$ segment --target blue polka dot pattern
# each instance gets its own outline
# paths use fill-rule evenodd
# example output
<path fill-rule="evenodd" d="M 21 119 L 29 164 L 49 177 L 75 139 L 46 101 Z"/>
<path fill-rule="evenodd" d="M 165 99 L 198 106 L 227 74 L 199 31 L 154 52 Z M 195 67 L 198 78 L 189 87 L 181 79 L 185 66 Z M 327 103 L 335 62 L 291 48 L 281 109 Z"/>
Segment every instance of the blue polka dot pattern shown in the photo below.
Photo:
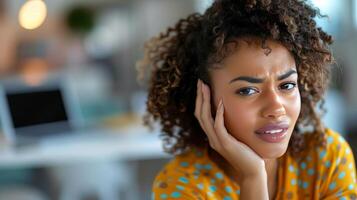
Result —
<path fill-rule="evenodd" d="M 346 173 L 343 171 L 341 172 L 340 173 L 338 176 L 339 179 L 343 179 L 345 177 Z"/>
<path fill-rule="evenodd" d="M 221 179 L 223 179 L 223 174 L 219 172 L 215 174 L 216 178 Z"/>
<path fill-rule="evenodd" d="M 202 183 L 198 184 L 197 183 L 197 187 L 202 190 L 203 190 L 204 187 Z"/>
<path fill-rule="evenodd" d="M 309 185 L 309 183 L 307 182 L 303 182 L 302 188 L 303 187 L 305 189 L 307 189 Z"/>
<path fill-rule="evenodd" d="M 346 153 L 347 155 L 351 153 L 350 149 L 348 149 L 350 148 L 346 149 Z"/>
<path fill-rule="evenodd" d="M 189 166 L 188 162 L 182 162 L 180 163 L 181 167 L 188 167 Z"/>
<path fill-rule="evenodd" d="M 357 186 L 355 182 L 356 177 L 355 168 L 351 151 L 345 140 L 337 137 L 332 132 L 328 132 L 326 137 L 330 142 L 327 146 L 323 147 L 313 143 L 315 141 L 307 141 L 307 145 L 313 145 L 309 148 L 303 149 L 304 157 L 296 159 L 288 154 L 284 154 L 279 160 L 278 178 L 277 183 L 280 187 L 276 191 L 280 199 L 310 199 L 314 196 L 323 196 L 330 199 L 353 199 L 357 194 L 356 190 Z M 158 200 L 171 199 L 197 199 L 202 198 L 206 200 L 238 200 L 241 193 L 238 183 L 233 181 L 235 177 L 228 177 L 224 171 L 213 162 L 207 154 L 206 150 L 200 151 L 193 151 L 187 154 L 176 156 L 173 161 L 168 164 L 155 180 L 153 187 L 152 199 Z M 197 156 L 197 152 L 202 152 L 201 158 Z"/>
<path fill-rule="evenodd" d="M 171 195 L 172 196 L 170 197 L 177 198 L 181 197 L 181 193 L 180 192 L 176 192 L 176 191 L 172 193 Z"/>
<path fill-rule="evenodd" d="M 294 172 L 294 166 L 292 165 L 289 166 L 289 171 L 292 172 Z"/>
<path fill-rule="evenodd" d="M 232 192 L 232 188 L 230 186 L 226 186 L 225 189 L 227 193 L 231 193 Z"/>
<path fill-rule="evenodd" d="M 332 190 L 336 187 L 336 182 L 332 182 L 331 184 L 330 182 L 329 189 Z"/>
<path fill-rule="evenodd" d="M 333 141 L 333 138 L 334 137 L 330 136 L 327 138 L 327 141 L 330 145 Z"/>
<path fill-rule="evenodd" d="M 291 185 L 296 185 L 296 180 L 294 179 L 291 180 Z"/>
<path fill-rule="evenodd" d="M 327 168 L 331 166 L 331 162 L 330 161 L 326 161 L 325 164 L 325 165 Z"/>
<path fill-rule="evenodd" d="M 210 191 L 212 192 L 216 192 L 217 188 L 217 187 L 212 185 L 210 186 L 209 187 Z"/>
<path fill-rule="evenodd" d="M 301 169 L 305 169 L 306 167 L 306 163 L 304 162 L 303 161 L 300 165 Z"/>
<path fill-rule="evenodd" d="M 326 154 L 326 151 L 324 150 L 322 150 L 319 155 L 320 159 L 324 158 Z"/>
<path fill-rule="evenodd" d="M 197 163 L 195 163 L 195 167 L 199 170 L 204 168 L 203 167 L 201 164 Z"/>
<path fill-rule="evenodd" d="M 175 187 L 179 190 L 184 190 L 184 187 L 179 185 L 178 185 Z"/>
<path fill-rule="evenodd" d="M 190 181 L 185 177 L 180 177 L 179 180 L 181 182 L 186 184 Z"/>
<path fill-rule="evenodd" d="M 354 187 L 353 184 L 350 184 L 348 187 L 349 190 L 353 190 Z"/>
<path fill-rule="evenodd" d="M 209 170 L 213 169 L 212 168 L 212 165 L 208 164 L 206 164 L 205 166 L 204 164 L 204 169 Z"/>

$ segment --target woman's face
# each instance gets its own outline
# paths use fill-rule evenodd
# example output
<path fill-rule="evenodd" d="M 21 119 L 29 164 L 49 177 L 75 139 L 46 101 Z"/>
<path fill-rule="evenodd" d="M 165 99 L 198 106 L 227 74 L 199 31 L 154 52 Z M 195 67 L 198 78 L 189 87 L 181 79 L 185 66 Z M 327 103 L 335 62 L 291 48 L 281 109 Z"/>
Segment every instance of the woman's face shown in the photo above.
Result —
<path fill-rule="evenodd" d="M 291 135 L 300 112 L 301 103 L 300 98 L 300 94 L 297 86 L 298 76 L 294 58 L 286 48 L 277 42 L 270 40 L 266 41 L 267 46 L 271 49 L 270 53 L 266 55 L 266 49 L 261 48 L 260 44 L 250 43 L 240 40 L 238 49 L 223 60 L 221 68 L 210 70 L 210 74 L 212 82 L 211 87 L 215 108 L 221 98 L 223 101 L 225 112 L 224 117 L 227 131 L 240 141 L 246 144 L 264 159 L 278 158 L 286 152 Z"/>

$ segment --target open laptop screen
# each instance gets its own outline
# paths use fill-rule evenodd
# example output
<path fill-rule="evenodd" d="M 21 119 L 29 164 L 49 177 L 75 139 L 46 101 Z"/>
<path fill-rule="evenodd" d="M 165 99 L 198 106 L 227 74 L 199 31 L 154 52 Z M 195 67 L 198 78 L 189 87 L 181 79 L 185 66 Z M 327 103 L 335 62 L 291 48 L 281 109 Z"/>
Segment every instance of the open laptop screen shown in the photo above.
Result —
<path fill-rule="evenodd" d="M 67 121 L 68 119 L 62 95 L 60 89 L 56 88 L 51 90 L 43 91 L 35 91 L 20 93 L 13 93 L 15 94 L 8 93 L 6 96 L 9 107 L 9 111 L 11 116 L 14 128 L 19 128 L 36 125 L 58 122 Z"/>

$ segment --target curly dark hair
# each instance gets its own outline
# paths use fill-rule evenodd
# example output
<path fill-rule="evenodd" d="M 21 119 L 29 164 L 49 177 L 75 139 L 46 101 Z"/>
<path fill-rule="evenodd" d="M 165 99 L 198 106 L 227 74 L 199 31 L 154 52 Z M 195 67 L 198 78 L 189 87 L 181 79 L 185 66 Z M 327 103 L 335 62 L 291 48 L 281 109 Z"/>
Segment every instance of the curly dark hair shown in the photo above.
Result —
<path fill-rule="evenodd" d="M 318 10 L 301 0 L 216 0 L 203 14 L 195 13 L 190 15 L 186 18 L 178 21 L 175 26 L 148 41 L 145 45 L 145 57 L 137 65 L 142 79 L 146 72 L 151 71 L 149 78 L 149 91 L 147 103 L 147 113 L 144 119 L 145 124 L 150 126 L 156 121 L 160 122 L 165 151 L 174 154 L 182 152 L 193 146 L 200 147 L 208 145 L 206 136 L 194 115 L 196 92 L 196 83 L 199 78 L 210 86 L 210 80 L 208 74 L 208 69 L 228 56 L 232 51 L 227 45 L 244 37 L 261 38 L 261 47 L 270 50 L 266 45 L 266 40 L 269 39 L 277 41 L 286 47 L 294 57 L 299 77 L 298 84 L 301 96 L 301 111 L 292 135 L 288 148 L 294 155 L 300 152 L 306 147 L 305 136 L 306 130 L 300 127 L 311 127 L 312 139 L 317 140 L 319 145 L 325 145 L 325 128 L 320 119 L 322 114 L 324 101 L 323 96 L 328 84 L 330 71 L 329 67 L 333 61 L 333 57 L 329 47 L 333 42 L 332 37 L 315 24 L 314 16 L 323 17 Z"/>

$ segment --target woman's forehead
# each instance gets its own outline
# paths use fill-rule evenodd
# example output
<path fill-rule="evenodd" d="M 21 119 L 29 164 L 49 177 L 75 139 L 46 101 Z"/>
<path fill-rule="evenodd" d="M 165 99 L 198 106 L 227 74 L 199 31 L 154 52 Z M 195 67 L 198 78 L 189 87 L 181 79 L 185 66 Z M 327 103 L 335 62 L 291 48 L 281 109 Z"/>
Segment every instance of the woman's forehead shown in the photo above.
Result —
<path fill-rule="evenodd" d="M 292 68 L 296 69 L 294 58 L 287 48 L 281 44 L 275 41 L 267 40 L 263 49 L 262 46 L 258 46 L 256 42 L 253 43 L 239 42 L 237 48 L 229 55 L 224 59 L 221 64 L 226 70 L 239 72 L 246 73 L 256 73 L 270 71 L 274 71 L 278 72 L 281 71 L 285 71 Z M 265 48 L 269 48 L 269 54 L 265 54 L 267 50 Z"/>
<path fill-rule="evenodd" d="M 241 76 L 248 77 L 252 77 L 266 80 L 267 79 L 277 79 L 281 76 L 292 71 L 297 72 L 294 58 L 290 52 L 284 46 L 277 42 L 267 40 L 266 45 L 271 51 L 267 55 L 262 47 L 252 43 L 244 43 L 244 42 L 229 55 L 216 67 L 210 70 L 210 75 L 213 80 L 220 80 L 226 82 Z"/>

